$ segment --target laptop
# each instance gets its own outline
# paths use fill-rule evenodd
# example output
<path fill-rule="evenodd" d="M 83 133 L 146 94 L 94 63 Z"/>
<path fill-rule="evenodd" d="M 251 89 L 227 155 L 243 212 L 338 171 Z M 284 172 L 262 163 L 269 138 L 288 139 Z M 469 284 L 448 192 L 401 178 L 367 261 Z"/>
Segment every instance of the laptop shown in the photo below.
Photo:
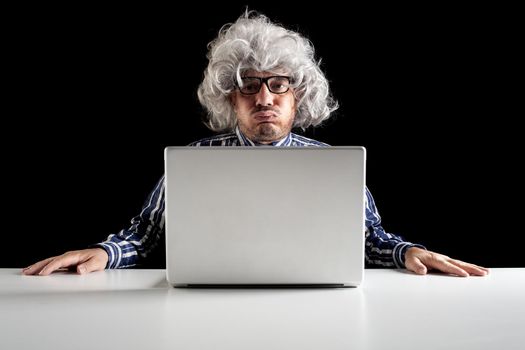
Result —
<path fill-rule="evenodd" d="M 184 287 L 217 285 L 234 286 L 328 286 L 343 287 L 358 286 L 363 280 L 364 268 L 365 172 L 366 152 L 364 147 L 166 147 L 165 152 L 165 211 L 167 280 L 173 287 Z"/>

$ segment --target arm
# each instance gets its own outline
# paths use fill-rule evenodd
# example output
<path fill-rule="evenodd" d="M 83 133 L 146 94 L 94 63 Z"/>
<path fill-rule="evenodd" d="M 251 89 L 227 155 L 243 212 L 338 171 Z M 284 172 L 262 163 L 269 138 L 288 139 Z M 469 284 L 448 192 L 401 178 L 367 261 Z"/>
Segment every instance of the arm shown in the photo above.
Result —
<path fill-rule="evenodd" d="M 432 269 L 451 274 L 465 277 L 471 275 L 483 276 L 488 274 L 489 270 L 483 267 L 457 260 L 441 254 L 426 250 L 423 246 L 404 241 L 402 237 L 385 232 L 381 225 L 381 220 L 371 193 L 366 188 L 366 193 L 365 224 L 366 228 L 365 239 L 365 257 L 367 264 L 389 267 L 405 268 L 417 274 L 423 275 Z"/>
<path fill-rule="evenodd" d="M 142 209 L 141 213 L 132 219 L 130 228 L 121 230 L 119 233 L 108 236 L 107 240 L 94 246 L 96 246 L 104 249 L 108 255 L 109 259 L 106 268 L 124 268 L 134 266 L 143 258 L 146 258 L 148 255 L 157 245 L 164 233 L 164 214 L 165 204 L 164 199 L 165 193 L 164 180 L 163 176 L 148 197 Z"/>
<path fill-rule="evenodd" d="M 365 193 L 365 260 L 367 264 L 375 266 L 405 268 L 405 255 L 407 250 L 412 247 L 418 247 L 425 249 L 423 246 L 407 242 L 400 236 L 385 232 L 381 224 L 381 218 L 379 214 L 373 198 L 367 187 Z"/>
<path fill-rule="evenodd" d="M 48 275 L 57 270 L 65 268 L 74 269 L 80 274 L 111 268 L 124 268 L 136 265 L 141 258 L 145 258 L 156 246 L 164 233 L 164 177 L 162 177 L 148 197 L 140 214 L 133 218 L 131 227 L 109 236 L 106 241 L 95 245 L 89 249 L 65 252 L 65 254 L 40 261 L 24 269 L 22 273 L 28 275 Z"/>

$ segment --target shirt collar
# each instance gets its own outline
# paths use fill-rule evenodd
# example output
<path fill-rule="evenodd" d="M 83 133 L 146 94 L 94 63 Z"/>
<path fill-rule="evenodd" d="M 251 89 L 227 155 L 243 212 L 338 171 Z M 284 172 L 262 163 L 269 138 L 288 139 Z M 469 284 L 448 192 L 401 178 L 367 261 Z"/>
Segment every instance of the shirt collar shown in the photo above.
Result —
<path fill-rule="evenodd" d="M 292 142 L 292 140 L 291 133 L 289 133 L 283 138 L 277 141 L 271 143 L 267 145 L 252 141 L 241 132 L 238 126 L 236 126 L 235 131 L 240 143 L 240 145 L 245 146 L 291 146 Z"/>

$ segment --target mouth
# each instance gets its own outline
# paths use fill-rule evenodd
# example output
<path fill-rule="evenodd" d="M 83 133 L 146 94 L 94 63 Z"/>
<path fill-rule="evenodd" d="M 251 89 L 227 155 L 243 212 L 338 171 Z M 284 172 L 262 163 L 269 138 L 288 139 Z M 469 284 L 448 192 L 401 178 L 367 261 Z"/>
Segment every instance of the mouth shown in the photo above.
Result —
<path fill-rule="evenodd" d="M 253 114 L 253 116 L 257 122 L 272 122 L 278 117 L 276 113 L 272 111 L 260 111 Z"/>

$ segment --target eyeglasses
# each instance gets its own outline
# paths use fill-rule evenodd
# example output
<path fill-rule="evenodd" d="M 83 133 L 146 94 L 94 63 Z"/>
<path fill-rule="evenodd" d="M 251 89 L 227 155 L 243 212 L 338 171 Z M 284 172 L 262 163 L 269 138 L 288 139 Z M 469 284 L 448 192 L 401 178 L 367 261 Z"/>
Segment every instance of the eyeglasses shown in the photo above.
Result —
<path fill-rule="evenodd" d="M 263 83 L 266 84 L 269 91 L 275 94 L 284 94 L 289 90 L 290 86 L 290 78 L 286 76 L 271 76 L 266 78 L 256 77 L 245 77 L 241 78 L 242 83 L 242 87 L 238 87 L 240 92 L 245 95 L 252 95 L 257 94 L 260 90 Z"/>

